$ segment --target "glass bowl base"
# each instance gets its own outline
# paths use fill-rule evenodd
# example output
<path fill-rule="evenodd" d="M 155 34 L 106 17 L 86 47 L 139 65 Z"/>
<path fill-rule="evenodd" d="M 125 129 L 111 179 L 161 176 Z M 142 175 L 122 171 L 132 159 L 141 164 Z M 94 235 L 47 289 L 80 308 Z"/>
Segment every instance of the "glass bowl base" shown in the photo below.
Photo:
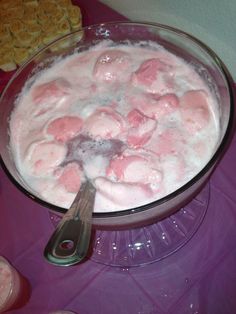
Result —
<path fill-rule="evenodd" d="M 127 267 L 140 266 L 158 261 L 163 259 L 175 252 L 188 242 L 198 229 L 203 220 L 208 207 L 209 202 L 210 188 L 208 183 L 198 195 L 189 203 L 174 214 L 162 220 L 148 226 L 126 230 L 93 230 L 88 258 L 93 261 L 111 266 L 122 267 Z M 54 212 L 49 211 L 49 216 L 52 223 L 56 227 L 62 217 Z"/>

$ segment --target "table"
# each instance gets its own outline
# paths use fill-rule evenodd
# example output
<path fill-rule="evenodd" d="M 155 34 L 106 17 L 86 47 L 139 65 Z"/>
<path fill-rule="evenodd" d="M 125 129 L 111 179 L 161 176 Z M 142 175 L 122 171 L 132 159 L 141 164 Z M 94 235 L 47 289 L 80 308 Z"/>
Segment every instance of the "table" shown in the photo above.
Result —
<path fill-rule="evenodd" d="M 234 137 L 230 147 L 209 181 L 209 203 L 205 217 L 197 231 L 186 244 L 174 253 L 159 261 L 139 267 L 115 267 L 96 262 L 90 259 L 78 265 L 67 267 L 56 267 L 46 262 L 42 253 L 54 227 L 47 210 L 22 194 L 12 183 L 0 168 L 0 254 L 5 256 L 29 281 L 32 288 L 30 300 L 24 307 L 10 312 L 18 314 L 46 314 L 50 311 L 59 309 L 70 310 L 78 314 L 105 314 L 109 313 L 120 314 L 229 314 L 236 313 L 236 302 L 235 298 L 236 290 L 236 195 L 235 191 L 236 183 L 235 159 L 236 153 L 236 137 Z M 90 24 L 112 20 L 121 20 L 123 17 L 96 1 L 78 1 L 85 15 L 86 23 Z"/>

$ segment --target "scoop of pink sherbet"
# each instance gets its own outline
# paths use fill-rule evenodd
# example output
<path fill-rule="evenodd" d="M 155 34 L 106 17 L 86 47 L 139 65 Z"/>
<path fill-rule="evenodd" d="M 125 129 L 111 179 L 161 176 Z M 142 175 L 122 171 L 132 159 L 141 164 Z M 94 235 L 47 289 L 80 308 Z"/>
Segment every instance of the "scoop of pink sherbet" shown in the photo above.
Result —
<path fill-rule="evenodd" d="M 179 108 L 179 101 L 178 97 L 174 94 L 166 94 L 162 96 L 155 95 L 151 94 L 140 94 L 142 95 L 134 96 L 129 98 L 130 103 L 139 110 L 146 116 L 153 119 L 160 119 L 160 118 L 173 112 Z"/>
<path fill-rule="evenodd" d="M 112 178 L 120 182 L 136 183 L 143 184 L 148 184 L 152 185 L 156 189 L 157 189 L 162 179 L 162 174 L 158 157 L 150 153 L 143 150 L 131 150 L 127 149 L 119 156 L 114 156 L 111 160 L 109 165 L 107 169 L 107 175 Z"/>
<path fill-rule="evenodd" d="M 180 104 L 181 114 L 183 121 L 184 125 L 186 128 L 190 133 L 194 133 L 199 131 L 208 125 L 210 117 L 209 106 L 208 107 L 207 95 L 204 91 L 200 90 L 193 90 L 186 92 L 180 99 Z"/>
<path fill-rule="evenodd" d="M 95 64 L 93 72 L 94 76 L 97 81 L 101 81 L 112 82 L 119 80 L 118 81 L 122 80 L 123 81 L 128 79 L 126 74 L 128 69 L 130 65 L 130 57 L 128 53 L 118 50 L 113 50 L 115 49 L 111 50 L 108 50 L 102 53 L 98 58 Z"/>
<path fill-rule="evenodd" d="M 129 207 L 135 207 L 140 205 L 145 202 L 153 196 L 152 192 L 148 185 L 143 184 L 129 183 L 124 183 L 114 182 L 104 177 L 97 177 L 94 182 L 97 191 L 110 200 L 116 204 Z"/>
<path fill-rule="evenodd" d="M 40 116 L 54 109 L 56 107 L 54 106 L 64 105 L 68 102 L 69 94 L 70 96 L 71 88 L 70 83 L 66 80 L 62 78 L 58 78 L 58 79 L 44 83 L 40 85 L 33 87 L 32 92 L 32 100 L 34 105 L 33 110 L 33 115 L 36 117 Z"/>
<path fill-rule="evenodd" d="M 156 129 L 157 124 L 155 120 L 151 119 L 144 115 L 138 110 L 134 109 L 129 112 L 127 116 L 127 119 L 129 123 L 130 127 L 127 134 L 127 144 L 133 147 L 141 147 L 148 142 L 152 135 L 154 130 Z"/>
<path fill-rule="evenodd" d="M 40 142 L 31 144 L 27 152 L 25 160 L 26 164 L 30 171 L 33 175 L 38 176 L 46 175 L 52 172 L 56 166 L 60 165 L 64 159 L 66 155 L 67 151 L 66 147 L 64 145 L 60 144 L 51 141 L 49 142 Z"/>
<path fill-rule="evenodd" d="M 46 130 L 48 134 L 53 135 L 56 140 L 61 142 L 65 142 L 74 137 L 79 133 L 81 129 L 83 124 L 83 120 L 79 117 L 75 116 L 64 116 L 54 120 L 48 125 L 47 130 Z"/>
<path fill-rule="evenodd" d="M 145 148 L 150 150 L 154 152 L 158 155 L 162 155 L 173 154 L 179 151 L 182 151 L 184 142 L 185 140 L 180 131 L 175 128 L 168 128 L 170 129 L 165 129 L 163 132 L 159 133 L 159 137 L 155 136 L 149 142 Z"/>
<path fill-rule="evenodd" d="M 171 77 L 166 74 L 169 67 L 169 66 L 157 58 L 153 58 L 147 60 L 143 62 L 137 70 L 137 71 L 132 74 L 131 79 L 131 84 L 144 90 L 151 93 L 164 93 L 168 92 L 172 88 L 172 84 L 170 78 Z"/>
<path fill-rule="evenodd" d="M 48 102 L 48 101 L 52 102 L 61 98 L 69 94 L 71 88 L 70 83 L 66 80 L 62 78 L 58 78 L 58 79 L 53 80 L 34 87 L 32 91 L 32 97 L 35 104 L 38 104 L 44 102 Z"/>
<path fill-rule="evenodd" d="M 125 119 L 116 111 L 111 108 L 101 108 L 88 117 L 84 124 L 84 129 L 89 135 L 90 136 L 94 138 L 109 139 L 113 138 L 117 136 L 122 132 L 124 131 L 125 127 Z"/>
<path fill-rule="evenodd" d="M 64 167 L 60 176 L 58 179 L 58 181 L 61 185 L 65 186 L 64 187 L 68 192 L 75 193 L 79 191 L 81 185 L 82 171 L 77 163 L 69 163 Z"/>
<path fill-rule="evenodd" d="M 159 73 L 163 68 L 164 70 L 164 65 L 159 59 L 155 58 L 151 59 L 149 59 L 143 62 L 136 72 L 135 71 L 133 79 L 140 83 L 145 85 L 148 86 L 155 80 L 156 80 Z"/>

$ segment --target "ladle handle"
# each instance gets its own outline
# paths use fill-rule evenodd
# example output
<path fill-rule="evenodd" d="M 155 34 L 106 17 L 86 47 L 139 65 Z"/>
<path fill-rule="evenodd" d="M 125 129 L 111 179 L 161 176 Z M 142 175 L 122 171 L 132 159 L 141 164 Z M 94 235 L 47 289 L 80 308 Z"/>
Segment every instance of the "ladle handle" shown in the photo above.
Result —
<path fill-rule="evenodd" d="M 64 216 L 54 232 L 44 250 L 44 255 L 50 263 L 61 266 L 67 266 L 75 264 L 79 262 L 86 257 L 90 242 L 91 228 L 92 223 L 91 222 L 95 196 L 95 189 L 88 180 L 81 188 L 70 208 Z"/>

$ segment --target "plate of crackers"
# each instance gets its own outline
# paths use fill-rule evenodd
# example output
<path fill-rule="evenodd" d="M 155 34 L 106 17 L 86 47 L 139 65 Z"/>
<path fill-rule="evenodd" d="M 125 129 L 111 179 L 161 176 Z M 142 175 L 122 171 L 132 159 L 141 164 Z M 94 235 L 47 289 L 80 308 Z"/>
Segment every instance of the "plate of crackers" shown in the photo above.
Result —
<path fill-rule="evenodd" d="M 56 39 L 71 32 L 79 30 L 82 28 L 82 18 L 81 11 L 78 5 L 72 4 L 71 0 L 0 0 L 0 69 L 5 72 L 13 71 L 19 66 L 29 59 L 34 53 Z"/>

